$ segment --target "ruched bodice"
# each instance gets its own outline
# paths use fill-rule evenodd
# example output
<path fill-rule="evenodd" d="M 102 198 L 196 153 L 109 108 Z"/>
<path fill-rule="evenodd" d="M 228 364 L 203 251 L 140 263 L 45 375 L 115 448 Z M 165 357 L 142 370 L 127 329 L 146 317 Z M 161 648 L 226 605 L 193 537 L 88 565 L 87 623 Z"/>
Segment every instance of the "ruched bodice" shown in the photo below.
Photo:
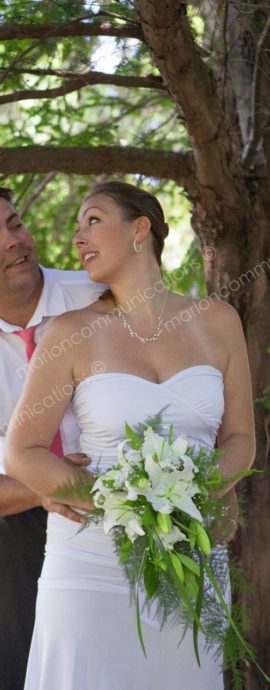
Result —
<path fill-rule="evenodd" d="M 209 365 L 196 365 L 178 372 L 162 383 L 154 383 L 138 376 L 124 373 L 106 373 L 94 375 L 85 379 L 76 389 L 73 401 L 74 410 L 79 423 L 81 434 L 80 438 L 81 450 L 93 458 L 91 470 L 98 461 L 100 471 L 104 470 L 115 457 L 116 446 L 125 436 L 125 420 L 132 426 L 144 421 L 148 416 L 153 416 L 165 407 L 162 416 L 164 425 L 173 424 L 175 431 L 186 435 L 192 444 L 206 445 L 212 448 L 215 442 L 216 434 L 221 422 L 224 410 L 223 377 L 219 370 Z"/>

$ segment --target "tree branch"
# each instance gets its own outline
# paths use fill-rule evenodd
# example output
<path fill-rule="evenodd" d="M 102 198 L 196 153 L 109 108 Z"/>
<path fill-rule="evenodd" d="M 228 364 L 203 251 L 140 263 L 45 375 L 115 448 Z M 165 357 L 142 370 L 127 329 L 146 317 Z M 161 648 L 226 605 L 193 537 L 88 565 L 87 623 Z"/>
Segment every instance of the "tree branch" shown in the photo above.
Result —
<path fill-rule="evenodd" d="M 76 20 L 68 23 L 42 24 L 21 24 L 9 23 L 0 25 L 0 40 L 40 39 L 44 39 L 56 37 L 85 36 L 109 36 L 121 38 L 134 38 L 143 41 L 143 33 L 139 25 L 132 23 L 127 23 L 120 25 L 113 24 L 109 21 L 104 21 L 100 23 L 88 23 Z"/>
<path fill-rule="evenodd" d="M 0 105 L 23 100 L 36 99 L 50 99 L 65 95 L 72 92 L 77 91 L 89 85 L 102 84 L 106 84 L 124 87 L 134 87 L 165 90 L 163 83 L 161 78 L 153 75 L 145 77 L 136 77 L 113 74 L 108 74 L 96 71 L 91 71 L 81 74 L 77 74 L 75 78 L 69 78 L 59 86 L 49 89 L 32 89 L 16 91 L 12 93 L 8 93 L 0 96 Z M 55 74 L 55 76 L 63 76 L 52 70 L 33 70 L 29 73 Z M 15 71 L 18 72 L 24 72 L 23 68 Z M 25 73 L 29 72 L 26 68 Z M 0 73 L 4 71 L 0 69 Z"/>
<path fill-rule="evenodd" d="M 174 153 L 151 149 L 140 149 L 133 147 L 112 146 L 84 147 L 69 147 L 57 148 L 50 146 L 29 146 L 25 147 L 0 148 L 0 168 L 2 172 L 8 174 L 37 172 L 41 173 L 56 172 L 73 173 L 85 175 L 98 174 L 140 174 L 150 177 L 173 180 L 192 193 L 197 189 L 193 156 L 191 152 L 182 152 Z"/>
<path fill-rule="evenodd" d="M 227 221 L 235 219 L 235 213 L 241 217 L 241 208 L 242 189 L 231 173 L 229 162 L 234 156 L 228 132 L 228 125 L 220 104 L 213 75 L 202 59 L 194 39 L 186 12 L 186 2 L 176 2 L 171 0 L 161 3 L 157 0 L 135 0 L 135 5 L 138 11 L 147 44 L 159 69 L 165 84 L 176 102 L 182 108 L 188 131 L 192 141 L 197 168 L 198 177 L 201 184 L 204 208 L 210 210 L 221 204 L 228 209 Z"/>
<path fill-rule="evenodd" d="M 261 126 L 261 114 L 260 101 L 263 71 L 263 55 L 264 49 L 269 38 L 270 30 L 270 13 L 269 15 L 263 31 L 258 42 L 257 47 L 255 61 L 252 84 L 252 95 L 251 122 L 248 140 L 243 152 L 242 160 L 243 166 L 247 168 L 252 164 L 256 149 L 262 135 Z"/>
<path fill-rule="evenodd" d="M 48 172 L 34 190 L 32 194 L 26 201 L 20 210 L 20 216 L 23 218 L 33 203 L 39 196 L 48 184 L 53 180 L 57 173 L 53 172 Z"/>

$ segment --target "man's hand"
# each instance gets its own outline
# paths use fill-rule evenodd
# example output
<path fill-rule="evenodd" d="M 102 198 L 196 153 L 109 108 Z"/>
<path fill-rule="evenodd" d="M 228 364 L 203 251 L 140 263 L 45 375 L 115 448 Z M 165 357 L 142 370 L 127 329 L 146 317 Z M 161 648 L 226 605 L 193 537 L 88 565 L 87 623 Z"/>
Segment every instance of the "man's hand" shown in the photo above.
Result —
<path fill-rule="evenodd" d="M 55 501 L 54 499 L 50 499 L 46 497 L 42 497 L 41 500 L 42 505 L 47 512 L 52 512 L 60 514 L 62 516 L 80 524 L 85 523 L 85 517 L 79 513 L 69 505 Z M 91 459 L 86 455 L 82 453 L 76 453 L 70 454 L 64 456 L 65 460 L 68 460 L 70 464 L 76 467 L 86 467 L 91 463 Z"/>

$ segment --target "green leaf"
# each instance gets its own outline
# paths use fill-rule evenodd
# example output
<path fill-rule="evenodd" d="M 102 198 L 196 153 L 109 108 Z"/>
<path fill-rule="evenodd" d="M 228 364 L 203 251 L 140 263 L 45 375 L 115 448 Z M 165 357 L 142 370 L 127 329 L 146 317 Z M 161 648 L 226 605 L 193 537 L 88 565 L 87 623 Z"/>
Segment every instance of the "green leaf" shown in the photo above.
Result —
<path fill-rule="evenodd" d="M 168 441 L 169 445 L 171 445 L 173 441 L 174 437 L 174 428 L 172 424 L 170 424 L 169 430 Z"/>
<path fill-rule="evenodd" d="M 146 555 L 147 555 L 146 548 L 143 553 L 143 554 L 140 566 L 140 570 L 138 576 L 136 591 L 136 614 L 137 628 L 139 639 L 145 658 L 147 658 L 144 642 L 141 624 L 140 610 L 139 593 L 139 586 L 141 577 L 144 570 Z"/>
<path fill-rule="evenodd" d="M 167 566 L 173 582 L 175 586 L 183 600 L 183 602 L 187 608 L 192 618 L 193 622 L 195 621 L 201 631 L 204 632 L 203 626 L 192 603 L 189 598 L 188 593 L 185 586 L 177 576 L 174 568 L 172 565 L 171 560 L 168 553 L 164 547 L 159 537 L 155 530 L 153 530 L 153 538 L 157 546 L 160 551 L 162 557 Z"/>
<path fill-rule="evenodd" d="M 171 563 L 174 569 L 177 576 L 181 582 L 184 582 L 184 571 L 183 566 L 180 559 L 178 558 L 179 554 L 177 554 L 171 551 L 169 551 L 169 557 L 171 561 Z"/>
<path fill-rule="evenodd" d="M 197 563 L 191 558 L 180 552 L 178 552 L 178 556 L 181 561 L 185 567 L 195 575 L 198 577 L 200 576 L 200 569 Z"/>
<path fill-rule="evenodd" d="M 196 602 L 196 609 L 197 619 L 201 620 L 200 619 L 203 601 L 204 579 L 204 563 L 201 556 L 200 552 L 198 550 L 198 554 L 200 562 L 200 572 L 198 592 Z M 200 666 L 200 661 L 198 645 L 198 634 L 199 630 L 197 620 L 194 620 L 193 631 L 193 640 L 196 658 L 199 666 Z"/>
<path fill-rule="evenodd" d="M 135 450 L 140 450 L 141 446 L 142 446 L 142 442 L 139 436 L 133 430 L 126 421 L 125 423 L 125 428 L 126 436 L 130 442 L 131 447 Z"/>
<path fill-rule="evenodd" d="M 142 526 L 149 527 L 154 526 L 156 522 L 156 514 L 152 507 L 148 502 L 145 507 L 144 513 L 142 519 Z"/>
<path fill-rule="evenodd" d="M 185 572 L 185 582 L 187 589 L 191 595 L 194 600 L 196 601 L 198 596 L 199 588 L 197 580 L 194 574 L 188 570 L 186 571 Z"/>
<path fill-rule="evenodd" d="M 149 558 L 148 558 L 145 563 L 143 576 L 144 580 L 144 584 L 147 595 L 151 601 L 158 587 L 159 583 L 159 575 L 157 567 L 151 562 Z"/>
<path fill-rule="evenodd" d="M 119 561 L 122 565 L 125 562 L 132 548 L 132 543 L 128 538 L 122 545 L 121 547 L 119 559 Z"/>
<path fill-rule="evenodd" d="M 257 662 L 255 655 L 250 645 L 246 642 L 241 633 L 236 623 L 231 614 L 230 609 L 225 600 L 211 568 L 208 564 L 202 553 L 200 555 L 205 570 L 218 597 L 218 598 L 227 617 L 228 621 L 231 625 L 236 635 L 240 641 L 247 656 L 253 663 L 262 676 L 270 683 L 270 678 L 263 670 Z"/>

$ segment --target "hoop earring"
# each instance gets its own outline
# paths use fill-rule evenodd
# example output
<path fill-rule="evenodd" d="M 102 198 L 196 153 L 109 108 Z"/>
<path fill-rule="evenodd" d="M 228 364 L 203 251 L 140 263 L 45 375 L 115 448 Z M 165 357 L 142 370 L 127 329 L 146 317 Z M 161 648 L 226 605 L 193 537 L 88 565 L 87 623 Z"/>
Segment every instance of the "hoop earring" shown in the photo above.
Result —
<path fill-rule="evenodd" d="M 133 246 L 134 250 L 136 253 L 140 253 L 142 250 L 142 244 L 140 243 L 137 244 L 137 240 L 135 239 L 134 238 Z"/>

